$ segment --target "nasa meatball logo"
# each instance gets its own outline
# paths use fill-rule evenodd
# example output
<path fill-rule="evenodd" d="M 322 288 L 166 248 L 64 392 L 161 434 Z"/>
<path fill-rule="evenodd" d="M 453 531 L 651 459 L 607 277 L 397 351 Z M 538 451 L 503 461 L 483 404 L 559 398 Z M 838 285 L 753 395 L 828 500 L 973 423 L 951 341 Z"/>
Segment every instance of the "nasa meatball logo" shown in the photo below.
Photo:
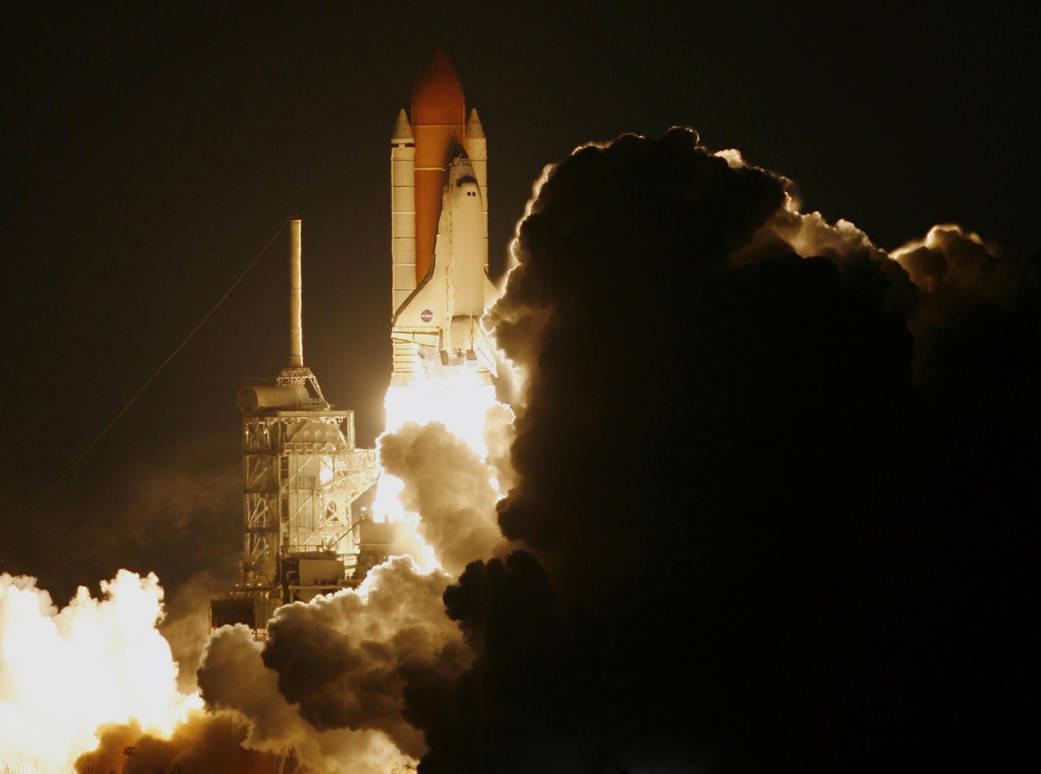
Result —
<path fill-rule="evenodd" d="M 425 323 L 429 323 L 432 319 L 433 316 L 431 310 L 425 308 L 421 313 L 420 318 Z"/>

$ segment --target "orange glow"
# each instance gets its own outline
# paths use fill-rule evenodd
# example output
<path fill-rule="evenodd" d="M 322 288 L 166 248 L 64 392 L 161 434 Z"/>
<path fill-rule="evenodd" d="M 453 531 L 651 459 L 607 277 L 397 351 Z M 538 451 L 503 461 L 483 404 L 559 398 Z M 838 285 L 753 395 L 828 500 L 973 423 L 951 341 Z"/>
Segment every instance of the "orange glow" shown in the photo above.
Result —
<path fill-rule="evenodd" d="M 199 694 L 183 695 L 176 688 L 178 665 L 173 661 L 169 645 L 155 627 L 162 616 L 163 591 L 154 573 L 142 578 L 135 573 L 121 569 L 113 580 L 101 582 L 102 598 L 94 599 L 82 585 L 68 605 L 59 611 L 46 591 L 36 587 L 34 578 L 0 575 L 0 730 L 0 761 L 24 763 L 27 771 L 68 771 L 80 754 L 97 748 L 96 730 L 101 724 L 137 720 L 145 730 L 166 739 L 191 710 L 203 707 Z"/>

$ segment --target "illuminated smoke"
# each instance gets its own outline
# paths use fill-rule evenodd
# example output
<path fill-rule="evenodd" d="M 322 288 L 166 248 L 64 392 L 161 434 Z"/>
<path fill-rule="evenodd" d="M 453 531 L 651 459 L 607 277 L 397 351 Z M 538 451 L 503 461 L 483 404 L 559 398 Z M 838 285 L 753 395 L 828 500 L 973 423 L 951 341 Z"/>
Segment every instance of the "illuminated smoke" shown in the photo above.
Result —
<path fill-rule="evenodd" d="M 489 454 L 486 433 L 490 411 L 496 419 L 495 426 L 502 428 L 504 414 L 507 422 L 513 421 L 509 410 L 496 400 L 494 387 L 474 368 L 441 369 L 417 359 L 414 381 L 407 385 L 390 385 L 385 396 L 386 432 L 380 440 L 399 431 L 407 423 L 425 425 L 434 422 L 440 423 L 453 435 L 462 441 L 482 460 Z M 415 524 L 418 520 L 418 512 L 405 508 L 400 499 L 403 485 L 398 476 L 385 472 L 381 476 L 372 510 L 376 521 L 402 521 Z M 489 476 L 494 478 L 497 472 L 493 468 Z M 496 447 L 501 457 L 501 441 Z"/>
<path fill-rule="evenodd" d="M 979 618 L 992 641 L 1016 643 L 1001 616 L 963 603 L 980 583 L 1009 606 L 1027 584 L 1005 578 L 1026 563 L 1009 559 L 988 535 L 1006 535 L 1004 546 L 1020 546 L 1017 508 L 972 501 L 988 528 L 957 530 L 977 478 L 1006 502 L 1026 497 L 1020 450 L 1036 443 L 1039 345 L 1024 336 L 1037 311 L 1023 304 L 1038 278 L 1030 263 L 1003 258 L 979 237 L 956 226 L 935 226 L 924 238 L 887 253 L 852 223 L 802 211 L 792 181 L 746 162 L 736 150 L 708 153 L 689 130 L 674 130 L 658 141 L 631 136 L 583 149 L 543 173 L 510 249 L 515 268 L 505 297 L 492 312 L 499 344 L 520 371 L 517 424 L 476 372 L 421 368 L 414 384 L 388 389 L 375 519 L 408 522 L 422 543 L 415 560 L 400 557 L 374 569 L 361 588 L 279 608 L 264 644 L 228 626 L 210 637 L 198 678 L 210 714 L 194 713 L 176 728 L 147 720 L 148 711 L 95 713 L 67 733 L 52 721 L 55 703 L 19 704 L 13 717 L 37 719 L 28 733 L 0 735 L 4 753 L 40 755 L 40 739 L 69 738 L 89 750 L 97 724 L 109 722 L 100 748 L 80 764 L 118 768 L 121 747 L 137 743 L 145 760 L 215 771 L 254 771 L 287 755 L 317 773 L 374 774 L 422 761 L 425 772 L 672 769 L 780 770 L 886 768 L 893 753 L 861 760 L 896 729 L 936 751 L 951 734 L 971 740 L 979 724 L 957 699 L 960 682 L 930 679 L 905 643 L 939 658 L 989 646 L 961 625 Z M 929 692 L 914 696 L 948 724 L 943 733 L 899 714 L 908 673 L 920 674 Z M 99 689 L 83 655 L 51 681 L 55 657 L 34 680 Z M 10 613 L 5 596 L 0 635 L 14 630 L 8 621 L 58 618 L 47 599 L 23 580 L 36 613 Z M 179 706 L 168 649 L 159 667 L 168 706 Z M 4 646 L 0 712 L 12 708 L 11 658 Z M 151 643 L 157 614 L 145 604 L 137 634 Z"/>
<path fill-rule="evenodd" d="M 410 386 L 390 388 L 387 399 L 390 432 L 381 437 L 385 481 L 393 481 L 391 506 L 382 517 L 410 522 L 419 537 L 415 552 L 428 571 L 423 574 L 409 558 L 400 558 L 373 569 L 359 589 L 279 608 L 269 626 L 269 639 L 260 645 L 242 628 L 222 628 L 207 643 L 198 677 L 210 714 L 190 717 L 170 739 L 132 722 L 101 728 L 102 747 L 80 759 L 79 771 L 122 765 L 121 753 L 129 744 L 135 747 L 134 765 L 219 767 L 223 770 L 264 770 L 289 756 L 310 770 L 335 774 L 374 774 L 413 764 L 427 751 L 422 732 L 406 714 L 422 713 L 423 696 L 433 685 L 450 686 L 468 666 L 471 656 L 457 626 L 445 615 L 441 596 L 452 577 L 432 568 L 444 565 L 454 576 L 472 559 L 485 558 L 504 543 L 495 523 L 495 505 L 513 474 L 509 459 L 513 414 L 495 400 L 494 388 L 473 371 L 423 375 Z M 197 624 L 187 615 L 169 632 L 192 654 Z M 210 581 L 201 577 L 195 585 L 204 590 Z"/>
<path fill-rule="evenodd" d="M 893 251 L 891 255 L 908 273 L 914 283 L 934 295 L 953 292 L 963 296 L 994 300 L 1001 300 L 1011 284 L 1011 276 L 1020 268 L 1016 261 L 1000 259 L 998 250 L 986 244 L 980 236 L 955 224 L 934 225 L 923 239 L 910 242 Z"/>
<path fill-rule="evenodd" d="M 417 357 L 414 380 L 408 385 L 390 385 L 385 396 L 386 432 L 378 439 L 382 470 L 371 512 L 374 520 L 411 523 L 417 545 L 413 556 L 423 569 L 445 567 L 452 575 L 458 574 L 468 560 L 489 555 L 500 540 L 493 507 L 513 478 L 507 452 L 512 438 L 513 411 L 496 400 L 494 386 L 474 367 L 443 368 Z"/>
<path fill-rule="evenodd" d="M 278 752 L 293 749 L 303 763 L 320 771 L 353 774 L 383 772 L 417 759 L 426 749 L 421 732 L 404 718 L 407 672 L 422 663 L 457 677 L 470 661 L 458 628 L 445 616 L 440 597 L 450 579 L 442 573 L 422 574 L 406 556 L 375 568 L 360 588 L 281 607 L 269 625 L 269 641 L 262 646 L 242 627 L 220 629 L 210 640 L 198 675 L 207 706 L 236 712 L 250 724 L 246 745 L 253 749 Z"/>
<path fill-rule="evenodd" d="M 101 774 L 120 771 L 148 774 L 163 772 L 177 772 L 207 774 L 301 774 L 304 770 L 294 764 L 295 759 L 250 750 L 243 746 L 247 728 L 246 723 L 233 713 L 216 713 L 193 711 L 174 730 L 168 739 L 146 734 L 136 721 L 124 724 L 102 726 L 97 732 L 100 739 L 97 749 L 81 756 L 75 765 L 78 774 Z"/>
<path fill-rule="evenodd" d="M 176 687 L 178 669 L 167 642 L 154 627 L 162 616 L 163 591 L 154 573 L 142 578 L 134 573 L 121 569 L 112 581 L 101 581 L 101 598 L 95 600 L 84 586 L 61 611 L 54 606 L 48 593 L 36 587 L 34 578 L 0 575 L 0 761 L 16 760 L 37 761 L 64 769 L 72 765 L 77 756 L 96 747 L 95 730 L 103 724 L 135 720 L 150 733 L 167 737 L 191 708 L 202 706 L 198 696 L 181 694 Z"/>
<path fill-rule="evenodd" d="M 514 475 L 509 459 L 513 413 L 495 400 L 494 388 L 473 369 L 420 369 L 412 384 L 389 388 L 386 399 L 388 431 L 379 439 L 383 474 L 373 509 L 377 519 L 411 523 L 417 539 L 415 561 L 405 556 L 373 568 L 360 588 L 281 607 L 269 625 L 267 643 L 256 644 L 243 629 L 221 629 L 210 640 L 197 676 L 208 707 L 237 714 L 246 723 L 246 747 L 280 755 L 292 749 L 300 762 L 319 771 L 365 774 L 416 762 L 427 750 L 421 729 L 411 721 L 422 712 L 432 685 L 451 686 L 469 664 L 471 655 L 456 624 L 446 616 L 441 598 L 446 587 L 469 561 L 488 557 L 505 544 L 495 522 L 495 506 Z"/>
<path fill-rule="evenodd" d="M 234 581 L 234 574 L 227 572 L 215 572 L 205 571 L 188 579 L 169 595 L 164 604 L 164 617 L 159 626 L 159 631 L 169 644 L 175 661 L 180 665 L 178 676 L 178 687 L 183 694 L 197 691 L 196 672 L 204 648 L 209 637 L 209 600 L 224 594 Z"/>
<path fill-rule="evenodd" d="M 453 434 L 442 423 L 433 422 L 424 426 L 411 422 L 381 439 L 381 461 L 385 475 L 393 475 L 403 483 L 398 497 L 405 510 L 422 515 L 416 528 L 418 534 L 433 550 L 443 568 L 453 576 L 460 574 L 469 561 L 490 556 L 503 541 L 496 522 L 495 505 L 499 496 L 493 486 L 492 471 L 470 446 Z"/>
<path fill-rule="evenodd" d="M 408 760 L 386 736 L 378 731 L 342 729 L 320 731 L 304 719 L 279 690 L 277 673 L 265 666 L 261 658 L 262 645 L 254 641 L 247 630 L 241 627 L 225 627 L 214 634 L 209 643 L 199 677 L 209 707 L 232 710 L 244 720 L 248 729 L 244 745 L 250 749 L 281 755 L 293 751 L 302 762 L 318 771 L 357 774 L 375 774 Z"/>

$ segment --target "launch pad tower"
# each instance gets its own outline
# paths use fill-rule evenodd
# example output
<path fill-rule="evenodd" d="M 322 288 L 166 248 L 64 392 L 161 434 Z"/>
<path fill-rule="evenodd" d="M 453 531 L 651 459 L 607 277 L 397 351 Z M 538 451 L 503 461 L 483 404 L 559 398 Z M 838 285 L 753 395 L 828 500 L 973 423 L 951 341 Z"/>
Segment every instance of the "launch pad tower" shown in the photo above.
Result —
<path fill-rule="evenodd" d="M 323 586 L 334 585 L 357 553 L 359 533 L 351 504 L 377 481 L 376 450 L 355 448 L 353 412 L 333 409 L 323 397 L 316 378 L 307 367 L 284 368 L 272 384 L 248 385 L 239 390 L 238 406 L 242 414 L 244 548 L 244 582 L 250 586 L 266 586 L 281 580 L 286 601 L 311 598 Z M 306 559 L 294 578 L 279 568 L 291 559 Z M 342 568 L 331 575 L 324 556 L 335 555 Z M 303 566 L 313 569 L 300 575 Z"/>
<path fill-rule="evenodd" d="M 229 623 L 243 623 L 260 634 L 275 608 L 291 601 L 308 601 L 316 595 L 356 585 L 364 575 L 364 566 L 359 572 L 362 532 L 360 514 L 355 513 L 354 502 L 377 481 L 379 468 L 375 449 L 356 448 L 353 411 L 335 410 L 325 398 L 314 374 L 304 365 L 302 344 L 301 221 L 290 221 L 291 252 L 290 287 L 290 364 L 274 379 L 245 384 L 238 392 L 237 405 L 242 415 L 243 493 L 244 545 L 240 580 L 229 596 L 211 601 L 210 616 L 212 629 Z"/>

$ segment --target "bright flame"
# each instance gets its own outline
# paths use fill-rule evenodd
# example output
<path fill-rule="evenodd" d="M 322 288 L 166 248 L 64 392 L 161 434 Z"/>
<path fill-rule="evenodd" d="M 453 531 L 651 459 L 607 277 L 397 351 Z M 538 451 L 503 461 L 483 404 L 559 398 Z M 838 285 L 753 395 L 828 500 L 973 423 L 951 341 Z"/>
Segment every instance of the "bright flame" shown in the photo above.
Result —
<path fill-rule="evenodd" d="M 68 605 L 59 611 L 47 591 L 37 588 L 35 578 L 0 574 L 0 762 L 18 761 L 57 770 L 70 770 L 78 756 L 97 747 L 96 729 L 103 724 L 137 719 L 146 730 L 168 738 L 174 728 L 191 709 L 203 707 L 199 694 L 183 695 L 176 690 L 177 666 L 169 646 L 155 626 L 162 617 L 163 591 L 154 573 L 144 577 L 121 569 L 112 581 L 101 581 L 102 598 L 94 599 L 82 585 Z"/>
<path fill-rule="evenodd" d="M 396 432 L 406 423 L 413 422 L 423 425 L 433 422 L 440 422 L 484 460 L 488 454 L 485 432 L 488 411 L 500 404 L 496 400 L 494 387 L 476 365 L 450 368 L 432 368 L 417 355 L 413 380 L 409 385 L 390 385 L 385 396 L 386 428 L 384 435 Z M 401 522 L 410 524 L 421 556 L 413 557 L 425 571 L 440 567 L 433 550 L 417 533 L 420 515 L 406 510 L 400 498 L 405 483 L 383 470 L 380 476 L 372 508 L 372 519 L 377 522 Z M 489 481 L 498 492 L 499 484 L 490 472 Z"/>
<path fill-rule="evenodd" d="M 403 386 L 393 385 L 389 387 L 385 397 L 385 407 L 387 418 L 386 433 L 397 432 L 407 421 L 422 424 L 441 422 L 454 434 L 465 442 L 481 457 L 488 455 L 484 435 L 487 411 L 497 404 L 494 388 L 479 371 L 476 366 L 447 369 L 441 374 L 431 375 L 418 363 L 412 384 Z"/>

